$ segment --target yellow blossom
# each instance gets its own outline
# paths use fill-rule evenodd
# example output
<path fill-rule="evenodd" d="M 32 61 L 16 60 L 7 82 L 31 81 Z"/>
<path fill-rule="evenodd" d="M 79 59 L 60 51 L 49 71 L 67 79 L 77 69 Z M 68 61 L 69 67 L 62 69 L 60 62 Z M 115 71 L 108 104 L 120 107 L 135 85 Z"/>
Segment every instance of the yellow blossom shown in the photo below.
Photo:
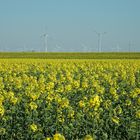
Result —
<path fill-rule="evenodd" d="M 136 118 L 139 118 L 140 120 L 140 110 L 137 110 L 136 113 Z"/>
<path fill-rule="evenodd" d="M 90 107 L 94 107 L 95 110 L 97 110 L 100 105 L 100 97 L 97 95 L 96 95 L 92 97 L 89 102 L 90 106 Z"/>
<path fill-rule="evenodd" d="M 109 109 L 110 108 L 112 103 L 111 104 L 111 100 L 106 100 L 104 103 L 104 105 L 105 109 Z"/>
<path fill-rule="evenodd" d="M 60 104 L 62 108 L 67 107 L 68 107 L 69 103 L 69 100 L 65 98 L 61 98 L 63 99 L 61 100 Z"/>
<path fill-rule="evenodd" d="M 90 135 L 86 135 L 84 138 L 84 140 L 93 140 L 93 139 Z"/>
<path fill-rule="evenodd" d="M 131 104 L 131 100 L 129 100 L 127 99 L 125 104 L 126 106 L 130 106 Z"/>
<path fill-rule="evenodd" d="M 0 106 L 4 100 L 4 96 L 2 95 L 0 95 Z"/>
<path fill-rule="evenodd" d="M 43 140 L 52 140 L 50 139 L 52 138 L 48 137 Z"/>
<path fill-rule="evenodd" d="M 119 118 L 117 116 L 113 116 L 115 117 L 112 117 L 112 121 L 117 124 L 119 124 Z"/>
<path fill-rule="evenodd" d="M 65 120 L 63 116 L 61 117 L 59 117 L 58 120 L 60 123 L 63 123 Z"/>
<path fill-rule="evenodd" d="M 33 124 L 30 125 L 30 129 L 34 132 L 37 131 L 37 125 L 33 123 Z"/>
<path fill-rule="evenodd" d="M 10 98 L 14 97 L 14 92 L 10 91 L 8 93 L 8 98 Z"/>
<path fill-rule="evenodd" d="M 18 99 L 19 98 L 13 97 L 9 100 L 15 105 L 17 103 Z"/>
<path fill-rule="evenodd" d="M 38 106 L 37 105 L 35 102 L 30 102 L 29 107 L 30 105 L 31 110 L 36 110 Z"/>
<path fill-rule="evenodd" d="M 84 101 L 80 100 L 82 101 L 79 101 L 79 105 L 81 108 L 85 107 L 85 105 Z"/>
<path fill-rule="evenodd" d="M 57 133 L 53 136 L 53 140 L 65 140 L 65 138 L 62 134 L 58 133 Z"/>
<path fill-rule="evenodd" d="M 88 88 L 88 83 L 86 82 L 82 82 L 82 88 Z"/>
<path fill-rule="evenodd" d="M 115 88 L 111 87 L 110 89 L 110 93 L 113 95 L 115 95 L 117 91 L 116 90 Z"/>
<path fill-rule="evenodd" d="M 135 88 L 132 92 L 131 90 L 130 97 L 135 98 L 139 95 L 140 95 L 140 88 Z"/>
<path fill-rule="evenodd" d="M 70 91 L 72 88 L 72 86 L 70 85 L 66 85 L 65 88 L 66 91 Z"/>
<path fill-rule="evenodd" d="M 77 88 L 75 89 L 79 88 L 80 84 L 80 82 L 78 81 L 73 81 L 73 83 L 72 83 L 74 88 Z"/>
<path fill-rule="evenodd" d="M 74 110 L 70 109 L 68 114 L 68 118 L 74 118 L 74 114 L 75 114 Z"/>
<path fill-rule="evenodd" d="M 114 110 L 115 113 L 120 114 L 122 113 L 122 109 L 119 104 Z"/>
<path fill-rule="evenodd" d="M 140 105 L 140 96 L 137 101 L 138 105 Z"/>
<path fill-rule="evenodd" d="M 30 99 L 31 97 L 33 101 L 37 100 L 39 98 L 39 94 L 37 93 L 30 93 Z"/>
<path fill-rule="evenodd" d="M 0 106 L 0 116 L 3 116 L 5 111 L 3 106 Z"/>

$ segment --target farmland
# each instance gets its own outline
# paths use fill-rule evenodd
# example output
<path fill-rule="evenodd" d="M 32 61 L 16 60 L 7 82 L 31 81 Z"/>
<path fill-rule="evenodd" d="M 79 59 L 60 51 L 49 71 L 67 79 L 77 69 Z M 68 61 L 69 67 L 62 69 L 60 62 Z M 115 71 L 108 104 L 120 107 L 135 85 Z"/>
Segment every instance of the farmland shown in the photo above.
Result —
<path fill-rule="evenodd" d="M 45 140 L 77 140 L 121 140 L 119 139 L 128 140 L 139 140 L 140 134 L 140 59 L 134 60 L 126 59 L 122 60 L 118 59 L 113 61 L 109 59 L 104 60 L 82 59 L 21 59 L 0 59 L 0 139 L 5 140 L 13 140 L 15 139 L 20 140 L 24 139 Z"/>
<path fill-rule="evenodd" d="M 55 52 L 43 53 L 45 52 L 0 52 L 0 58 L 22 58 L 39 59 L 37 58 L 42 59 L 140 59 L 140 52 L 129 52 L 131 53 L 127 52 L 101 52 L 103 53 L 91 52 L 84 53 L 78 52 L 71 52 L 67 53 L 63 52 L 59 53 Z"/>

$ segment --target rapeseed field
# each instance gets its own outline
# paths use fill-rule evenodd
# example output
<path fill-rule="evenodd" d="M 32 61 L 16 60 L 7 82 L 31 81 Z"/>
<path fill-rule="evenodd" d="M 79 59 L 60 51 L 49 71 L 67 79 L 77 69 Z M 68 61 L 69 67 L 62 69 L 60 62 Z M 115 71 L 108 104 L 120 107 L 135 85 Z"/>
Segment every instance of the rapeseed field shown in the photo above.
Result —
<path fill-rule="evenodd" d="M 25 59 L 1 59 L 0 62 L 0 139 L 3 140 L 80 140 L 140 140 L 140 60 L 90 60 L 86 59 L 78 60 L 73 59 L 71 60 L 65 60 Z"/>

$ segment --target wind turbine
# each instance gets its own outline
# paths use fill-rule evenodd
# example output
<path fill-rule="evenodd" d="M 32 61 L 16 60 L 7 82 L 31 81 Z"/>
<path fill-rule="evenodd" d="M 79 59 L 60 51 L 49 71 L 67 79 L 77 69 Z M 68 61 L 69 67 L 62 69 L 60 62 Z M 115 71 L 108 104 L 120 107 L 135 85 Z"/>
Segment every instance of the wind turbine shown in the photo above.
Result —
<path fill-rule="evenodd" d="M 132 47 L 134 50 L 134 46 L 135 44 L 131 41 L 130 40 L 128 45 L 129 47 L 129 52 L 133 51 L 132 50 Z"/>
<path fill-rule="evenodd" d="M 118 43 L 116 46 L 117 52 L 120 52 L 120 48 L 121 49 Z"/>
<path fill-rule="evenodd" d="M 89 52 L 88 48 L 87 47 L 84 43 L 81 43 L 81 45 L 83 48 L 83 52 Z"/>
<path fill-rule="evenodd" d="M 48 52 L 48 34 L 46 33 L 41 36 L 42 37 L 44 38 L 44 48 L 45 52 Z"/>
<path fill-rule="evenodd" d="M 61 48 L 60 45 L 56 44 L 55 47 L 57 52 L 59 52 Z"/>
<path fill-rule="evenodd" d="M 57 39 L 53 37 L 54 41 L 55 43 L 56 41 L 55 45 L 55 49 L 58 53 L 59 52 L 63 51 L 62 46 L 65 46 L 63 42 L 62 41 Z"/>
<path fill-rule="evenodd" d="M 101 52 L 102 48 L 102 37 L 105 33 L 106 35 L 106 32 L 100 32 L 94 31 L 96 34 L 98 38 L 98 52 Z"/>

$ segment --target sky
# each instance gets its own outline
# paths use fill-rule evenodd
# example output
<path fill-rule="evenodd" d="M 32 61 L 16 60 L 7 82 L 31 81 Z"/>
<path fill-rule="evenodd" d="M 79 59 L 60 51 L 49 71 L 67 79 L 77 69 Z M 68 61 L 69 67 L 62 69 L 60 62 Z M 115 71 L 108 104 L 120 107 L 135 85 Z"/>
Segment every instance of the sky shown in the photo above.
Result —
<path fill-rule="evenodd" d="M 0 0 L 0 51 L 45 51 L 45 47 L 47 47 L 47 51 L 52 52 L 62 51 L 63 52 L 81 52 L 97 52 L 99 47 L 98 43 L 99 37 L 95 32 L 102 34 L 101 45 L 101 51 L 140 51 L 140 0 Z M 46 39 L 43 35 L 48 34 L 48 36 Z"/>

